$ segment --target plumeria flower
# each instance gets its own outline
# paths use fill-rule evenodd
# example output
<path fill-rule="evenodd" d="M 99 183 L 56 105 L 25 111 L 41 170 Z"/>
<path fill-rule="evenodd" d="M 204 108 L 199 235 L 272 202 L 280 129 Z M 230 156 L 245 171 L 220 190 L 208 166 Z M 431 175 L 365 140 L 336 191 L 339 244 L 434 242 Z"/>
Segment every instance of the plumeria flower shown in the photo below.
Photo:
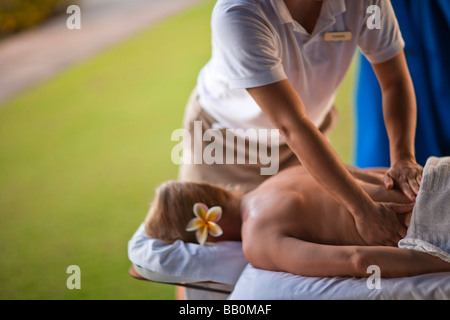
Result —
<path fill-rule="evenodd" d="M 214 237 L 218 237 L 223 234 L 223 230 L 216 222 L 220 220 L 222 216 L 222 209 L 220 206 L 216 206 L 209 208 L 203 203 L 196 203 L 193 207 L 193 211 L 196 217 L 190 220 L 186 227 L 186 231 L 196 231 L 196 238 L 198 242 L 202 245 L 204 245 L 206 241 L 209 234 Z"/>

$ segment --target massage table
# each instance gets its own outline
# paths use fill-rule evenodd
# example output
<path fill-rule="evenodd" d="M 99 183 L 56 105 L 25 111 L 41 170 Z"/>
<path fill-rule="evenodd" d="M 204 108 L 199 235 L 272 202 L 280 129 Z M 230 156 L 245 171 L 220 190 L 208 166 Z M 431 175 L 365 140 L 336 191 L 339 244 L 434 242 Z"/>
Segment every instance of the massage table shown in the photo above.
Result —
<path fill-rule="evenodd" d="M 146 234 L 142 223 L 128 243 L 128 256 L 133 265 L 129 272 L 132 276 L 138 279 L 187 287 L 187 299 L 202 300 L 213 299 L 244 300 L 435 300 L 439 299 L 450 300 L 450 272 L 436 273 L 410 277 L 380 280 L 380 289 L 368 284 L 367 279 L 348 277 L 305 277 L 283 272 L 278 272 L 263 270 L 254 267 L 246 261 L 242 251 L 241 243 L 229 241 L 202 246 L 194 243 L 185 243 L 179 240 L 172 244 L 168 244 L 160 240 L 149 238 Z"/>

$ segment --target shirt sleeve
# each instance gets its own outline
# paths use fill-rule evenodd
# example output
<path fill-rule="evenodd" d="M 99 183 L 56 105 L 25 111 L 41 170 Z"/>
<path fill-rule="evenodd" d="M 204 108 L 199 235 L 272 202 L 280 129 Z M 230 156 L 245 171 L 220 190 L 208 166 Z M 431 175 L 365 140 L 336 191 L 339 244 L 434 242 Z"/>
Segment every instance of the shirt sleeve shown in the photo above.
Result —
<path fill-rule="evenodd" d="M 403 49 L 405 44 L 400 30 L 396 16 L 391 3 L 389 0 L 379 0 L 375 1 L 366 1 L 367 5 L 365 6 L 366 16 L 359 39 L 358 44 L 361 51 L 372 64 L 381 63 L 386 61 L 393 57 Z"/>
<path fill-rule="evenodd" d="M 261 86 L 279 81 L 287 78 L 283 68 L 280 56 L 280 47 L 277 43 L 277 39 L 273 29 L 268 21 L 256 6 L 252 7 L 235 5 L 233 6 L 217 6 L 212 14 L 213 55 L 218 59 L 221 66 L 225 69 L 228 82 L 231 89 L 242 89 Z"/>

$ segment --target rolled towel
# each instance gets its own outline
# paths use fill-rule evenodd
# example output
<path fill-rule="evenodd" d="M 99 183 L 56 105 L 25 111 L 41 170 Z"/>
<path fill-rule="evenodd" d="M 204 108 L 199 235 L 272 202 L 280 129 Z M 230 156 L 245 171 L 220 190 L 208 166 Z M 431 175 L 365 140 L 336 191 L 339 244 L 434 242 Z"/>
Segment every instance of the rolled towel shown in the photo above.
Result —
<path fill-rule="evenodd" d="M 413 211 L 410 224 L 408 228 L 406 237 L 398 242 L 398 247 L 403 248 L 421 251 L 438 257 L 450 263 L 450 157 L 430 157 L 426 163 L 420 188 Z"/>

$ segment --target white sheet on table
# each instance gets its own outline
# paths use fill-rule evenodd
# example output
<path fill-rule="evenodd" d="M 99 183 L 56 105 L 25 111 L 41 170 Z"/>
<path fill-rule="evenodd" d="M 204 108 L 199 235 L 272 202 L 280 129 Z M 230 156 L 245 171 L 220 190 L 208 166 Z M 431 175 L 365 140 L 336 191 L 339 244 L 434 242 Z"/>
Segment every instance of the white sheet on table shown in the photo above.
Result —
<path fill-rule="evenodd" d="M 380 280 L 380 289 L 368 289 L 367 279 L 339 277 L 330 278 L 304 277 L 288 273 L 268 271 L 255 268 L 249 264 L 242 273 L 232 293 L 229 297 L 230 300 L 346 300 L 406 300 L 415 299 L 422 300 L 431 299 L 450 299 L 450 272 L 428 274 L 418 276 Z"/>

